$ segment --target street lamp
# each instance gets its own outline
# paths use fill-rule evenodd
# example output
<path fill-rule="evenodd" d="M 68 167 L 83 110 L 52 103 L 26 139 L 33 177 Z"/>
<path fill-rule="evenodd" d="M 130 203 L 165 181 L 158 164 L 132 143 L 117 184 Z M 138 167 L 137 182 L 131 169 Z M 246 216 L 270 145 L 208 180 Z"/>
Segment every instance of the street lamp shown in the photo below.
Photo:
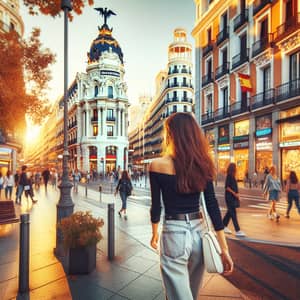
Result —
<path fill-rule="evenodd" d="M 62 219 L 69 216 L 73 213 L 74 204 L 71 197 L 71 191 L 72 185 L 69 180 L 68 169 L 68 160 L 69 156 L 68 149 L 67 137 L 68 123 L 68 104 L 67 106 L 68 88 L 68 12 L 72 10 L 71 0 L 61 0 L 61 8 L 64 12 L 64 97 L 63 102 L 64 114 L 63 123 L 64 121 L 63 140 L 63 157 L 62 165 L 63 171 L 61 184 L 59 185 L 60 191 L 60 197 L 57 206 L 57 224 L 59 224 Z M 63 237 L 60 229 L 56 229 L 56 247 L 53 252 L 58 256 L 64 256 L 65 252 L 63 246 Z"/>

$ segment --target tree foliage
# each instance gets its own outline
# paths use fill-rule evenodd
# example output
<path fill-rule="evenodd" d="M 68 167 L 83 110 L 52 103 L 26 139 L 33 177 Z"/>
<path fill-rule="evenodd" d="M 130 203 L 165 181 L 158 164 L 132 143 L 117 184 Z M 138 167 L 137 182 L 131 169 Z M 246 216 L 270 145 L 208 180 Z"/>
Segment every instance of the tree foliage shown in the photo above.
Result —
<path fill-rule="evenodd" d="M 44 94 L 46 88 L 48 83 L 51 78 L 51 74 L 49 68 L 51 64 L 55 62 L 55 56 L 51 53 L 49 49 L 43 49 L 40 40 L 40 29 L 34 29 L 31 34 L 30 38 L 26 40 L 21 39 L 15 31 L 11 31 L 6 33 L 0 33 L 0 128 L 5 130 L 12 131 L 25 128 L 25 116 L 27 113 L 34 123 L 39 123 L 47 113 L 48 109 L 48 104 Z"/>
<path fill-rule="evenodd" d="M 41 13 L 45 15 L 49 15 L 53 17 L 60 15 L 61 11 L 61 0 L 50 0 L 46 1 L 42 0 L 23 0 L 23 1 L 25 5 L 28 9 L 30 14 L 33 15 L 37 15 L 35 14 Z M 94 1 L 92 0 L 73 0 L 71 1 L 72 5 L 72 11 L 76 14 L 80 15 L 82 13 L 82 9 L 87 5 L 93 5 Z M 69 14 L 69 18 L 72 19 L 73 15 L 71 11 Z"/>

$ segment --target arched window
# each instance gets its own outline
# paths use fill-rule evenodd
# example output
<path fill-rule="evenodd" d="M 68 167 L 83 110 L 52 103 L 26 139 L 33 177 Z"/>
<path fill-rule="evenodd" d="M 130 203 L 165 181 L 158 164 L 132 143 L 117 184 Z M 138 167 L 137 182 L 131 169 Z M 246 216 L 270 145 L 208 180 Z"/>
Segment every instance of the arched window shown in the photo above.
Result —
<path fill-rule="evenodd" d="M 108 98 L 113 98 L 113 87 L 112 86 L 108 86 Z"/>
<path fill-rule="evenodd" d="M 95 98 L 98 94 L 98 86 L 95 86 L 94 94 Z"/>

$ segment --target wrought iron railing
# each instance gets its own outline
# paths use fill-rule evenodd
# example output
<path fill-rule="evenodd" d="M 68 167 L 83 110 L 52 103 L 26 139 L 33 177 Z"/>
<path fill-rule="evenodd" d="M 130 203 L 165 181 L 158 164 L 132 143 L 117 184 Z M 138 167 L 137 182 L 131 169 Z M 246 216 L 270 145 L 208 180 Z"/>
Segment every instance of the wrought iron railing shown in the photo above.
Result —
<path fill-rule="evenodd" d="M 238 16 L 234 18 L 233 25 L 234 31 L 235 31 L 248 21 L 248 9 L 244 9 Z"/>
<path fill-rule="evenodd" d="M 248 61 L 249 61 L 249 48 L 246 48 L 245 51 L 240 53 L 236 55 L 232 58 L 232 69 L 233 69 Z"/>

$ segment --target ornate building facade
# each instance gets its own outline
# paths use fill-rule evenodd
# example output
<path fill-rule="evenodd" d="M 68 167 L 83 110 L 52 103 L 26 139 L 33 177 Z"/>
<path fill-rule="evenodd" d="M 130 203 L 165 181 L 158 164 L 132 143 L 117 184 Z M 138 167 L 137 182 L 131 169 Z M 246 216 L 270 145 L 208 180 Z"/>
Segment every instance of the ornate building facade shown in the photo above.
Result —
<path fill-rule="evenodd" d="M 20 136 L 15 132 L 9 132 L 4 128 L 0 128 L 0 171 L 4 175 L 9 168 L 12 172 L 16 171 L 18 160 L 18 153 L 20 153 L 22 149 L 22 140 Z M 21 37 L 24 32 L 24 26 L 23 21 L 19 13 L 19 0 L 6 0 L 4 1 L 0 1 L 0 32 L 8 32 L 11 30 L 15 30 Z"/>
<path fill-rule="evenodd" d="M 248 172 L 250 178 L 255 171 L 261 176 L 265 167 L 276 165 L 282 179 L 286 179 L 290 170 L 295 170 L 300 177 L 300 166 L 299 162 L 300 152 L 300 0 L 280 0 L 276 1 L 268 0 L 240 0 L 236 1 L 228 0 L 195 0 L 196 8 L 196 22 L 192 33 L 196 42 L 196 92 L 195 107 L 196 115 L 210 141 L 212 154 L 215 160 L 219 177 L 224 177 L 229 162 L 236 162 L 238 169 L 238 179 L 242 180 Z M 246 78 L 247 84 L 241 78 Z"/>
<path fill-rule="evenodd" d="M 130 148 L 132 152 L 132 159 L 133 165 L 143 168 L 155 157 L 159 156 L 161 152 L 162 132 L 164 119 L 173 113 L 178 112 L 193 112 L 193 103 L 194 91 L 192 81 L 192 46 L 187 40 L 187 35 L 185 30 L 181 28 L 174 29 L 174 41 L 169 45 L 168 52 L 168 64 L 166 69 L 159 72 L 156 78 L 156 94 L 145 113 L 142 121 L 137 124 L 136 128 L 129 133 Z"/>
<path fill-rule="evenodd" d="M 112 30 L 107 26 L 105 17 L 105 22 L 99 30 L 98 36 L 92 43 L 88 54 L 88 61 L 86 73 L 77 73 L 76 77 L 68 90 L 68 144 L 70 157 L 69 162 L 72 169 L 77 168 L 84 172 L 94 170 L 100 173 L 105 173 L 117 168 L 126 169 L 128 162 L 128 136 L 127 132 L 128 124 L 128 109 L 127 86 L 124 80 L 125 70 L 123 60 L 123 54 L 118 42 L 112 37 Z M 61 99 L 57 116 L 58 120 L 56 128 L 56 155 L 61 154 L 63 149 L 63 109 Z"/>

